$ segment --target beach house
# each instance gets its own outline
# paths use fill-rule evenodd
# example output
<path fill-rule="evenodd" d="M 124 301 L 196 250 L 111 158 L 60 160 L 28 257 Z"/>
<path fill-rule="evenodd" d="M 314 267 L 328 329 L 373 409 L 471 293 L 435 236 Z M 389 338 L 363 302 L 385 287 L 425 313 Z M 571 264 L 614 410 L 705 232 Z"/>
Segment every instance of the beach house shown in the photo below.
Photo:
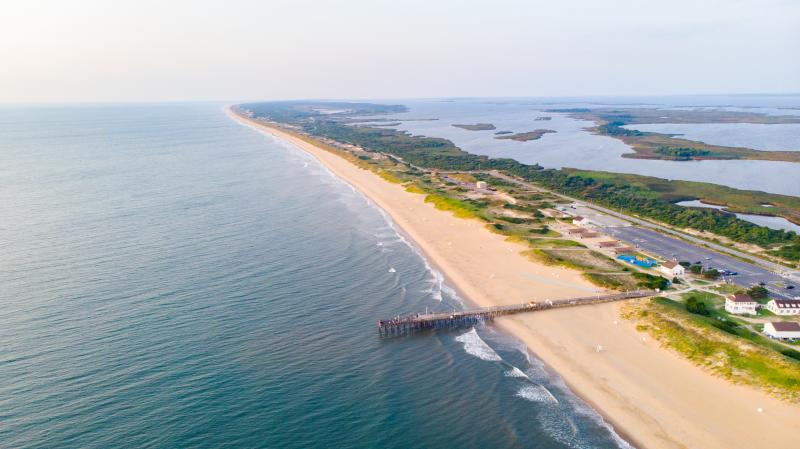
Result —
<path fill-rule="evenodd" d="M 764 326 L 764 334 L 771 338 L 781 340 L 794 341 L 800 339 L 800 323 L 794 322 L 767 322 Z"/>
<path fill-rule="evenodd" d="M 683 276 L 685 273 L 685 268 L 676 261 L 666 261 L 660 265 L 659 270 L 669 276 L 675 277 L 676 276 Z"/>
<path fill-rule="evenodd" d="M 758 303 L 746 294 L 730 294 L 725 297 L 725 303 L 724 308 L 726 312 L 733 314 L 746 314 L 755 315 L 757 312 Z"/>
<path fill-rule="evenodd" d="M 800 314 L 800 300 L 793 300 L 771 299 L 767 304 L 767 310 L 777 315 L 785 316 L 792 315 L 796 315 Z"/>

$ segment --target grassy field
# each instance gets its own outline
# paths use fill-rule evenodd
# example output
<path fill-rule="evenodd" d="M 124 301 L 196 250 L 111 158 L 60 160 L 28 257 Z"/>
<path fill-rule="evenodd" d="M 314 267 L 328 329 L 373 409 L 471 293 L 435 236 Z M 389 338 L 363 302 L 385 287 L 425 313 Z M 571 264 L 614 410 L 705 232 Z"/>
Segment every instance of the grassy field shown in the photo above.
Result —
<path fill-rule="evenodd" d="M 782 353 L 783 349 L 755 334 L 740 327 L 723 325 L 719 318 L 696 315 L 687 312 L 682 304 L 662 297 L 628 302 L 623 307 L 623 316 L 633 321 L 639 331 L 648 333 L 662 345 L 678 352 L 694 363 L 718 376 L 736 383 L 746 384 L 766 391 L 781 398 L 796 402 L 800 400 L 800 361 Z"/>

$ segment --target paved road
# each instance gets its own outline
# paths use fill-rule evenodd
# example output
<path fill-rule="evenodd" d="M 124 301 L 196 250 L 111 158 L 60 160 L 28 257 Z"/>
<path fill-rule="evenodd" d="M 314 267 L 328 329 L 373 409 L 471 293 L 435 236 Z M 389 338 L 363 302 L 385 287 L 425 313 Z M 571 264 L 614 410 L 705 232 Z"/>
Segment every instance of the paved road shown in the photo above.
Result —
<path fill-rule="evenodd" d="M 699 245 L 704 245 L 717 251 L 750 260 L 764 267 L 773 272 L 784 273 L 788 278 L 792 279 L 796 282 L 800 283 L 800 272 L 792 270 L 786 267 L 758 257 L 720 245 L 706 241 L 682 232 L 638 218 L 593 204 L 588 204 L 591 208 L 618 218 L 629 221 L 644 228 L 655 229 L 661 232 L 677 236 L 683 239 Z M 541 191 L 545 191 L 556 196 L 572 202 L 587 203 L 584 201 L 573 198 L 554 192 L 546 190 L 534 184 L 529 183 L 497 171 L 491 171 L 490 175 L 515 183 L 524 187 Z"/>
<path fill-rule="evenodd" d="M 792 299 L 795 295 L 800 296 L 800 285 L 793 290 L 784 289 L 786 279 L 764 268 L 735 258 L 664 235 L 652 230 L 633 226 L 627 227 L 609 227 L 603 228 L 603 232 L 636 246 L 647 252 L 651 253 L 665 259 L 677 258 L 678 261 L 701 262 L 706 267 L 712 267 L 717 269 L 738 272 L 738 275 L 730 277 L 731 282 L 742 287 L 749 287 L 763 281 L 775 298 Z"/>

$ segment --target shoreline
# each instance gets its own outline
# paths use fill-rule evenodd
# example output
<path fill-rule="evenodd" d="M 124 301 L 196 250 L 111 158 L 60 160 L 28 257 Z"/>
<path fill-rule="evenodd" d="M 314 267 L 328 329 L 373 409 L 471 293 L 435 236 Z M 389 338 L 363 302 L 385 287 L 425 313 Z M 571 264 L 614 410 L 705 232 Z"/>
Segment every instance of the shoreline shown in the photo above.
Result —
<path fill-rule="evenodd" d="M 497 325 L 520 341 L 565 382 L 569 389 L 601 415 L 619 437 L 637 447 L 673 448 L 686 447 L 731 448 L 768 444 L 772 447 L 788 448 L 793 440 L 791 430 L 800 416 L 800 409 L 781 403 L 758 392 L 714 378 L 675 354 L 651 344 L 618 316 L 617 305 L 607 304 L 565 311 L 550 311 L 497 319 Z M 596 288 L 570 270 L 545 266 L 531 261 L 519 254 L 525 248 L 488 231 L 477 221 L 457 218 L 424 202 L 422 195 L 406 192 L 401 185 L 388 183 L 373 173 L 358 167 L 341 157 L 280 129 L 250 120 L 226 107 L 226 112 L 232 119 L 295 145 L 313 156 L 332 173 L 352 186 L 382 210 L 458 294 L 464 301 L 481 306 L 576 296 L 577 288 Z M 747 428 L 772 431 L 764 435 L 748 435 Z M 596 353 L 595 344 L 599 339 L 608 350 Z M 764 405 L 765 413 L 756 415 L 754 402 Z"/>

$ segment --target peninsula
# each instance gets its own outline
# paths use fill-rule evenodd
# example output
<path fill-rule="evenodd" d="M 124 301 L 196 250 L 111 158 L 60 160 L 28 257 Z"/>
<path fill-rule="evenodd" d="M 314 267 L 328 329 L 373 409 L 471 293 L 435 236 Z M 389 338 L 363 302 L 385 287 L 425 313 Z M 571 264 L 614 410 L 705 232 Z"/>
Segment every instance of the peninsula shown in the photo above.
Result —
<path fill-rule="evenodd" d="M 305 150 L 381 207 L 468 300 L 480 307 L 583 296 L 605 291 L 583 271 L 586 266 L 608 278 L 631 278 L 625 282 L 655 286 L 664 281 L 660 276 L 634 272 L 572 238 L 565 238 L 571 225 L 558 218 L 541 217 L 558 198 L 546 192 L 517 187 L 505 178 L 492 175 L 493 170 L 538 176 L 547 171 L 508 160 L 496 160 L 465 153 L 444 139 L 418 138 L 391 130 L 344 127 L 322 120 L 305 120 L 310 116 L 293 108 L 262 103 L 235 107 L 233 118 Z M 529 348 L 560 374 L 574 391 L 587 400 L 636 446 L 652 448 L 696 447 L 712 448 L 759 447 L 790 448 L 800 411 L 796 403 L 781 400 L 756 388 L 732 384 L 693 364 L 644 335 L 632 322 L 621 318 L 618 305 L 608 304 L 499 318 L 497 323 L 524 341 Z M 438 173 L 436 167 L 457 165 L 471 171 L 458 174 Z M 481 190 L 481 181 L 494 190 Z"/>
<path fill-rule="evenodd" d="M 640 131 L 625 125 L 670 123 L 677 124 L 725 123 L 777 124 L 800 124 L 800 117 L 787 115 L 776 116 L 759 113 L 715 110 L 635 108 L 572 108 L 570 109 L 553 109 L 548 112 L 568 113 L 573 118 L 593 121 L 596 125 L 587 129 L 593 133 L 619 139 L 631 147 L 635 153 L 623 154 L 628 158 L 676 160 L 681 161 L 712 159 L 744 159 L 800 162 L 800 151 L 771 151 L 755 150 L 750 148 L 715 145 L 679 137 L 673 134 Z"/>

